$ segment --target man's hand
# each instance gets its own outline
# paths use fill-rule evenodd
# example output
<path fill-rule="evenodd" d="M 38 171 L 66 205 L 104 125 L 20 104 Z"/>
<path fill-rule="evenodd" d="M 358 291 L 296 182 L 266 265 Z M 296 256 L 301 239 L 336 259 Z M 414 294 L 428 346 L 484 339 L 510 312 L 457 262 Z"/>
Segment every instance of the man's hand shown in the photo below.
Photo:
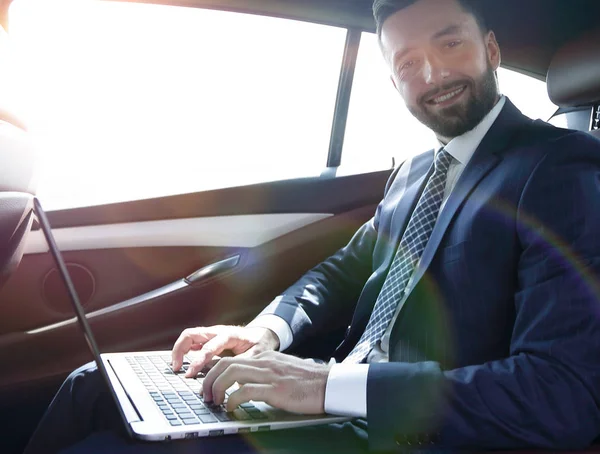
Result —
<path fill-rule="evenodd" d="M 218 405 L 223 403 L 226 390 L 237 382 L 241 387 L 229 396 L 227 404 L 227 410 L 232 411 L 241 404 L 252 400 L 265 402 L 274 407 L 297 413 L 308 414 L 324 414 L 325 390 L 330 366 L 303 359 L 277 352 L 265 352 L 252 357 L 236 357 L 222 358 L 207 374 L 203 383 L 203 389 L 204 399 Z"/>
<path fill-rule="evenodd" d="M 190 350 L 199 351 L 199 356 L 191 363 L 185 377 L 195 377 L 216 356 L 227 350 L 231 351 L 236 355 L 241 355 L 248 357 L 267 351 L 272 351 L 279 348 L 279 339 L 274 332 L 266 328 L 230 326 L 218 325 L 220 326 L 192 328 L 184 330 L 174 345 L 172 352 L 172 364 L 175 371 L 179 370 L 182 366 L 184 357 Z"/>

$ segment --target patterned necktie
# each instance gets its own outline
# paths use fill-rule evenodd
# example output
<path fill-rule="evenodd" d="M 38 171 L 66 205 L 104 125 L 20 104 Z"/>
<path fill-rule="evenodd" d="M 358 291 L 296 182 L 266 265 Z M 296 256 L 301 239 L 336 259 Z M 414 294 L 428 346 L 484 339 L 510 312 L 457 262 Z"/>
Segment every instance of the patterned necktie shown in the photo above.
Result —
<path fill-rule="evenodd" d="M 425 248 L 437 219 L 443 198 L 449 166 L 453 158 L 449 153 L 442 149 L 436 155 L 434 164 L 435 168 L 413 212 L 400 243 L 392 264 L 365 330 L 357 344 L 347 357 L 342 361 L 346 363 L 360 363 L 365 359 L 377 341 L 381 339 L 395 312 L 397 305 L 401 300 L 407 284 Z"/>

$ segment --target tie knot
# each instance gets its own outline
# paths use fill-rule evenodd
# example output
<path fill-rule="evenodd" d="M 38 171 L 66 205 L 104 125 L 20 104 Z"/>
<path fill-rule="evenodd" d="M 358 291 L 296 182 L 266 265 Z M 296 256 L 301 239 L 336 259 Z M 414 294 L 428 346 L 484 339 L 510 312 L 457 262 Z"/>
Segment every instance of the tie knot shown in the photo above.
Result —
<path fill-rule="evenodd" d="M 451 162 L 453 158 L 443 147 L 437 154 L 435 158 L 434 165 L 437 173 L 445 173 L 448 169 Z"/>

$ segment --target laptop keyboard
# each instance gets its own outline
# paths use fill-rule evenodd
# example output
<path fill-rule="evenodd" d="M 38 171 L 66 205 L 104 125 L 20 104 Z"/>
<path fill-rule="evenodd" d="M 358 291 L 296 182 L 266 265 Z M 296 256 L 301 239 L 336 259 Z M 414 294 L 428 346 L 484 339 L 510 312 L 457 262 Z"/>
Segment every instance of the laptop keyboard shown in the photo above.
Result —
<path fill-rule="evenodd" d="M 172 426 L 178 426 L 233 421 L 259 422 L 268 419 L 267 415 L 259 410 L 251 403 L 245 403 L 232 412 L 226 412 L 224 405 L 216 406 L 209 402 L 204 402 L 199 393 L 202 386 L 202 380 L 185 378 L 184 374 L 190 364 L 186 357 L 182 371 L 174 373 L 170 365 L 171 356 L 155 356 L 136 356 L 126 357 L 127 361 L 148 391 L 158 407 Z M 230 393 L 231 389 L 226 392 L 225 403 Z M 198 378 L 202 378 L 204 374 L 200 374 Z"/>

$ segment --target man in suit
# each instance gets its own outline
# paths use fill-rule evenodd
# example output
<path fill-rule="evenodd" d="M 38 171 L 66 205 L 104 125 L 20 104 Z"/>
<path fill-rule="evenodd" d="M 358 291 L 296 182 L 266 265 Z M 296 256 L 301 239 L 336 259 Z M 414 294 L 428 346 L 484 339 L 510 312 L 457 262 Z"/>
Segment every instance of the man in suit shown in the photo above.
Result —
<path fill-rule="evenodd" d="M 328 413 L 358 417 L 352 424 L 308 431 L 296 430 L 279 435 L 285 444 L 260 440 L 268 446 L 289 448 L 291 439 L 316 437 L 309 449 L 333 451 L 325 439 L 331 437 L 342 451 L 393 450 L 399 445 L 437 445 L 450 448 L 576 448 L 588 446 L 600 433 L 600 284 L 600 142 L 584 134 L 557 128 L 525 117 L 499 91 L 495 72 L 502 61 L 497 41 L 469 0 L 374 0 L 374 11 L 383 54 L 390 66 L 393 82 L 412 114 L 435 132 L 441 146 L 404 162 L 392 175 L 375 216 L 358 230 L 348 245 L 304 275 L 246 327 L 223 326 L 186 329 L 173 347 L 173 364 L 179 369 L 184 354 L 195 349 L 199 355 L 186 374 L 195 375 L 216 356 L 229 349 L 235 355 L 216 362 L 204 381 L 204 398 L 222 404 L 225 390 L 236 382 L 244 384 L 228 398 L 230 409 L 249 400 L 261 400 L 283 409 L 313 414 Z M 99 404 L 98 377 L 89 366 L 72 375 L 50 409 L 30 447 L 30 453 L 50 431 L 57 437 L 60 418 L 80 421 L 79 439 L 95 428 L 90 409 Z M 303 344 L 317 345 L 340 326 L 349 326 L 329 364 L 301 359 L 283 351 L 301 351 Z M 225 441 L 199 440 L 194 449 L 207 449 Z M 182 444 L 169 447 L 145 446 L 143 450 L 185 450 Z M 127 449 L 123 443 L 110 441 L 111 449 Z M 92 441 L 77 448 L 91 452 Z M 357 441 L 368 432 L 368 446 Z"/>

